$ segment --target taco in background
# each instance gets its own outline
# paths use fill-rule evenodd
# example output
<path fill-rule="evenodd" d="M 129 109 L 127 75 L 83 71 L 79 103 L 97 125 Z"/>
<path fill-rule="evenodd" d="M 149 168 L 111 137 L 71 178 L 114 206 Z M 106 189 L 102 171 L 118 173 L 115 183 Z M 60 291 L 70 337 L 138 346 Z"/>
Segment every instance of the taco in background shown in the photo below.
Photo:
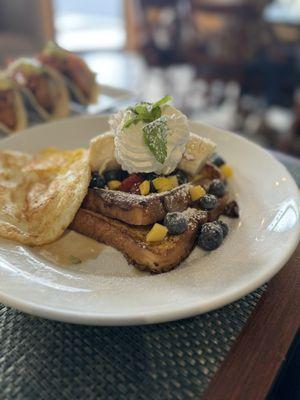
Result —
<path fill-rule="evenodd" d="M 20 130 L 26 128 L 27 124 L 27 116 L 22 96 L 13 81 L 3 75 L 0 75 L 0 132 L 9 133 Z"/>
<path fill-rule="evenodd" d="M 32 110 L 43 120 L 47 120 L 67 117 L 69 114 L 69 97 L 67 88 L 63 79 L 54 69 L 44 66 L 35 59 L 21 58 L 10 64 L 7 69 L 7 75 L 13 79 L 21 90 L 25 100 L 25 104 L 28 109 Z"/>
<path fill-rule="evenodd" d="M 43 65 L 49 66 L 60 72 L 64 77 L 70 92 L 72 99 L 80 104 L 85 105 L 96 103 L 99 95 L 100 87 L 97 83 L 95 73 L 93 73 L 84 60 L 75 54 L 63 49 L 52 42 L 49 42 L 38 56 L 38 58 Z"/>

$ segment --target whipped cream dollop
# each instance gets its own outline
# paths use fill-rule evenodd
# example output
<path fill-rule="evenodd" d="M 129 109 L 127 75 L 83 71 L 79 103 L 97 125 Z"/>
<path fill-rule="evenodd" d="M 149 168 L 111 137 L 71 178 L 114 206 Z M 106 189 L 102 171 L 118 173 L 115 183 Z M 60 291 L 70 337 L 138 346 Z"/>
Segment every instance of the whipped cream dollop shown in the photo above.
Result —
<path fill-rule="evenodd" d="M 174 107 L 169 105 L 161 105 L 161 116 L 160 120 L 163 120 L 166 132 L 166 156 L 163 162 L 161 163 L 147 144 L 144 137 L 143 130 L 149 123 L 142 121 L 133 123 L 126 127 L 126 122 L 131 119 L 134 113 L 130 110 L 122 111 L 112 117 L 110 121 L 110 126 L 115 136 L 115 156 L 122 168 L 130 173 L 145 172 L 147 173 L 152 172 L 159 174 L 170 174 L 177 166 L 180 161 L 185 150 L 186 144 L 189 138 L 189 130 L 187 117 Z"/>

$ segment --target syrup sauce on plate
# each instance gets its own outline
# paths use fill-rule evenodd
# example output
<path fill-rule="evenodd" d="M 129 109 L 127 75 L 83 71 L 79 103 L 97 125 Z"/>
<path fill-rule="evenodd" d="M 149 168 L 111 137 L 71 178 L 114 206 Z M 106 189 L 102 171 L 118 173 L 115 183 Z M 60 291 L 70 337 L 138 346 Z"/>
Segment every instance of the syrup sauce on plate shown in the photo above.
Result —
<path fill-rule="evenodd" d="M 81 263 L 85 261 L 96 259 L 103 249 L 104 245 L 96 241 L 85 236 L 70 230 L 65 232 L 63 236 L 58 240 L 52 243 L 35 248 L 41 256 L 49 261 L 54 263 L 60 266 L 68 266 Z"/>

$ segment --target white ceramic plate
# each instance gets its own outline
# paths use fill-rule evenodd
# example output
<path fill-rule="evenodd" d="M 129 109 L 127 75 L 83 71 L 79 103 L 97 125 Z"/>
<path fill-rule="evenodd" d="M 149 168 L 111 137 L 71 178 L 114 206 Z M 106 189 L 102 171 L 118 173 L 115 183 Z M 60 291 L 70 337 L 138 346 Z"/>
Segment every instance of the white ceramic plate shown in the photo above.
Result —
<path fill-rule="evenodd" d="M 47 318 L 76 323 L 103 325 L 120 325 L 153 323 L 179 319 L 206 312 L 231 302 L 252 291 L 271 278 L 286 262 L 294 250 L 299 240 L 299 199 L 298 188 L 285 168 L 264 150 L 238 136 L 197 123 L 191 123 L 191 131 L 213 139 L 218 145 L 218 150 L 233 166 L 235 174 L 230 185 L 241 207 L 241 219 L 231 222 L 231 231 L 224 243 L 219 249 L 209 254 L 196 249 L 180 267 L 166 274 L 156 275 L 140 272 L 128 264 L 120 253 L 106 246 L 96 259 L 66 268 L 60 267 L 46 260 L 34 249 L 4 240 L 0 241 L 0 301 L 23 311 Z M 80 117 L 37 126 L 2 141 L 0 147 L 30 152 L 34 152 L 49 145 L 67 149 L 87 145 L 92 137 L 108 129 L 107 116 Z"/>

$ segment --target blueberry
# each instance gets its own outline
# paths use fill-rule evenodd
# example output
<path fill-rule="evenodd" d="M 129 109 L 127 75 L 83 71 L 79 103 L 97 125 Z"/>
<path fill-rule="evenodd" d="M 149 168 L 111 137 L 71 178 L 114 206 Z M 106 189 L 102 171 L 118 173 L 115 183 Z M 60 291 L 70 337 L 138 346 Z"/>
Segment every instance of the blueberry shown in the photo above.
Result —
<path fill-rule="evenodd" d="M 220 226 L 223 232 L 223 238 L 224 238 L 228 235 L 229 229 L 228 225 L 224 222 L 220 220 L 217 220 L 213 222 L 218 226 Z"/>
<path fill-rule="evenodd" d="M 214 179 L 210 185 L 209 188 L 208 193 L 217 196 L 215 197 L 220 197 L 224 196 L 226 190 L 226 186 L 225 185 L 222 181 L 218 179 Z"/>
<path fill-rule="evenodd" d="M 219 155 L 215 154 L 212 158 L 212 163 L 218 167 L 219 167 L 225 164 L 225 160 L 221 157 Z"/>
<path fill-rule="evenodd" d="M 146 180 L 150 181 L 150 193 L 154 193 L 157 192 L 157 191 L 154 186 L 153 181 L 155 179 L 159 176 L 153 172 L 149 172 L 151 173 L 142 173 L 140 174 L 144 180 Z"/>
<path fill-rule="evenodd" d="M 168 229 L 169 234 L 173 235 L 177 235 L 182 233 L 186 231 L 188 226 L 187 220 L 183 214 L 179 212 L 173 212 L 167 214 L 164 219 L 164 224 Z"/>
<path fill-rule="evenodd" d="M 197 241 L 198 246 L 207 251 L 211 251 L 217 249 L 221 244 L 223 240 L 223 232 L 221 227 L 213 222 L 214 223 L 206 223 L 203 225 L 198 238 L 198 243 Z"/>
<path fill-rule="evenodd" d="M 153 183 L 153 181 L 150 181 L 150 193 L 156 193 L 157 191 Z"/>
<path fill-rule="evenodd" d="M 112 180 L 117 180 L 121 181 L 125 178 L 122 177 L 124 173 L 125 172 L 120 169 L 112 169 L 114 170 L 109 170 L 104 172 L 104 175 L 103 173 L 106 182 L 108 182 Z"/>
<path fill-rule="evenodd" d="M 122 181 L 128 177 L 129 175 L 129 173 L 128 172 L 121 169 L 119 173 L 120 179 L 120 181 Z"/>
<path fill-rule="evenodd" d="M 141 177 L 142 176 L 144 180 L 148 180 L 151 181 L 159 176 L 153 172 L 149 172 L 151 173 L 141 173 Z"/>
<path fill-rule="evenodd" d="M 179 185 L 183 184 L 188 182 L 188 178 L 186 173 L 182 170 L 178 169 L 176 169 L 172 175 L 176 175 L 177 177 L 177 178 Z"/>
<path fill-rule="evenodd" d="M 216 207 L 217 203 L 217 199 L 214 195 L 210 194 L 205 194 L 198 202 L 198 203 L 201 209 L 204 210 L 208 211 L 213 209 Z"/>
<path fill-rule="evenodd" d="M 89 184 L 89 188 L 93 188 L 97 187 L 97 178 L 96 176 L 92 176 L 92 177 Z"/>
<path fill-rule="evenodd" d="M 105 181 L 103 177 L 97 172 L 93 172 L 92 175 L 91 182 L 90 180 L 89 188 L 104 188 L 105 186 Z"/>

